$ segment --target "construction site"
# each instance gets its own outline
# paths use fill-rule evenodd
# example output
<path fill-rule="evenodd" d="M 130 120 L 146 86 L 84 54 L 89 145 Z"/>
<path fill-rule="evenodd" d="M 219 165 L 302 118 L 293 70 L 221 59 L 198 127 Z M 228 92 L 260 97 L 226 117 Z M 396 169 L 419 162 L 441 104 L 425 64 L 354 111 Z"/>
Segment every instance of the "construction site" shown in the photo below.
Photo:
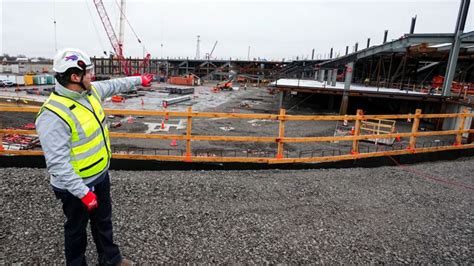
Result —
<path fill-rule="evenodd" d="M 111 55 L 91 57 L 95 83 L 125 77 L 153 74 L 152 86 L 136 86 L 134 90 L 107 98 L 102 104 L 110 137 L 110 167 L 114 236 L 124 255 L 139 264 L 170 263 L 300 263 L 304 264 L 353 263 L 439 263 L 474 264 L 473 246 L 474 214 L 474 32 L 466 30 L 470 0 L 461 0 L 454 32 L 420 33 L 416 31 L 417 16 L 413 17 L 405 34 L 389 41 L 387 30 L 382 29 L 381 42 L 348 45 L 342 54 L 329 47 L 327 56 L 318 56 L 314 48 L 308 58 L 269 60 L 262 58 L 216 58 L 214 54 L 219 45 L 218 41 L 202 56 L 200 46 L 201 36 L 196 35 L 196 56 L 176 58 L 156 56 L 146 51 L 141 58 L 127 57 L 123 48 L 123 26 L 126 20 L 125 1 L 121 0 L 119 29 L 116 33 L 103 1 L 93 0 L 97 17 L 110 42 Z M 55 91 L 56 82 L 52 59 L 36 60 L 0 57 L 0 147 L 2 223 L 0 233 L 0 264 L 64 264 L 61 203 L 52 192 L 44 154 L 34 122 L 41 107 Z M 96 264 L 98 259 L 93 240 L 89 237 L 86 256 L 89 264 Z"/>

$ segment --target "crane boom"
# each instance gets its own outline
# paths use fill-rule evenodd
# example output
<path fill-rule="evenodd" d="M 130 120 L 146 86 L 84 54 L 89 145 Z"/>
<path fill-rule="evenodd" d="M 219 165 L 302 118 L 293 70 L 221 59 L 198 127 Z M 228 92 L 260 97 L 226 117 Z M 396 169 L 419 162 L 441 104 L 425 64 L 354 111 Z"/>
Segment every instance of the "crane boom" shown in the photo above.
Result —
<path fill-rule="evenodd" d="M 121 46 L 117 37 L 114 30 L 107 13 L 102 0 L 94 0 L 95 5 L 102 23 L 106 31 L 108 37 L 110 41 L 115 53 L 119 56 L 123 56 L 123 52 Z"/>
<path fill-rule="evenodd" d="M 119 61 L 122 69 L 123 73 L 128 76 L 130 75 L 132 70 L 131 65 L 129 61 L 125 59 L 125 55 L 123 53 L 123 26 L 125 20 L 128 24 L 132 29 L 133 34 L 134 33 L 137 38 L 138 42 L 145 48 L 135 32 L 128 21 L 126 17 L 123 9 L 125 5 L 125 0 L 121 0 L 121 6 L 119 6 L 121 14 L 120 18 L 121 30 L 119 35 L 120 39 L 118 39 L 110 20 L 102 0 L 93 0 L 102 23 L 104 27 L 110 42 Z M 148 52 L 143 60 L 139 65 L 138 68 L 133 70 L 135 75 L 139 74 L 140 71 L 146 72 L 145 71 L 149 64 L 151 56 Z"/>
<path fill-rule="evenodd" d="M 129 67 L 123 53 L 122 45 L 120 43 L 114 30 L 102 0 L 93 0 L 100 18 L 105 29 L 110 42 L 113 48 L 115 53 L 119 60 L 123 71 L 127 77 L 130 73 Z"/>
<path fill-rule="evenodd" d="M 120 11 L 120 19 L 119 36 L 119 45 L 123 52 L 124 38 L 124 33 L 125 27 L 124 29 L 125 23 L 125 0 L 121 0 Z"/>
<path fill-rule="evenodd" d="M 210 53 L 209 54 L 209 60 L 211 58 L 214 51 L 218 42 L 217 40 L 214 44 L 214 45 Z"/>

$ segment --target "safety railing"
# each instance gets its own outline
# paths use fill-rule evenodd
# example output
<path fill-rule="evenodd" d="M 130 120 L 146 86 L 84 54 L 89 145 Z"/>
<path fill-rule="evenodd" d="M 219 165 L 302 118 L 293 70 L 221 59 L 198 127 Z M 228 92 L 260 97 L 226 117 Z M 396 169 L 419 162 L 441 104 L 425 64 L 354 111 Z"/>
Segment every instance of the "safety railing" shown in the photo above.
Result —
<path fill-rule="evenodd" d="M 474 113 L 469 113 L 467 108 L 463 108 L 460 113 L 434 114 L 422 114 L 420 109 L 417 109 L 415 114 L 379 115 L 364 115 L 362 110 L 357 110 L 357 114 L 341 116 L 333 115 L 287 115 L 286 110 L 281 109 L 279 114 L 253 114 L 198 112 L 193 112 L 190 106 L 186 112 L 109 109 L 105 110 L 108 115 L 127 115 L 173 117 L 182 117 L 187 118 L 186 135 L 170 134 L 157 134 L 110 132 L 111 138 L 121 138 L 159 140 L 176 140 L 185 141 L 185 152 L 161 155 L 151 153 L 133 154 L 119 152 L 113 153 L 113 158 L 124 159 L 171 161 L 196 162 L 239 162 L 276 164 L 285 163 L 312 163 L 328 161 L 350 160 L 364 158 L 407 154 L 466 149 L 474 148 L 474 144 L 468 143 L 462 143 L 463 133 L 474 134 L 474 129 L 465 129 L 465 120 L 469 117 L 474 117 Z M 273 136 L 235 136 L 213 135 L 192 135 L 193 122 L 195 118 L 254 119 L 261 119 L 279 121 L 278 132 Z M 276 143 L 275 155 L 271 157 L 267 156 L 219 156 L 219 154 L 193 153 L 192 146 L 193 141 L 209 141 L 263 143 Z M 290 121 L 345 121 L 355 121 L 351 136 L 342 136 L 285 137 L 285 124 Z M 328 155 L 311 152 L 310 156 L 291 158 L 286 155 L 284 148 L 286 143 L 306 143 L 333 142 L 346 141 L 352 142 L 352 150 L 345 155 L 339 151 Z M 411 132 L 399 132 L 380 134 L 361 134 L 361 122 L 374 119 L 413 120 Z M 409 142 L 404 149 L 380 149 L 361 151 L 359 147 L 359 142 L 366 139 L 409 138 Z M 419 131 L 421 119 L 431 119 L 433 118 L 453 118 L 458 120 L 457 129 L 437 131 Z M 417 145 L 417 137 L 445 136 L 454 134 L 455 138 L 454 142 L 434 145 Z M 41 150 L 11 150 L 1 149 L 0 154 L 5 155 L 43 155 Z M 0 107 L 0 112 L 38 112 L 39 108 L 35 107 Z M 36 130 L 0 129 L 0 134 L 22 134 L 29 135 L 36 134 Z"/>

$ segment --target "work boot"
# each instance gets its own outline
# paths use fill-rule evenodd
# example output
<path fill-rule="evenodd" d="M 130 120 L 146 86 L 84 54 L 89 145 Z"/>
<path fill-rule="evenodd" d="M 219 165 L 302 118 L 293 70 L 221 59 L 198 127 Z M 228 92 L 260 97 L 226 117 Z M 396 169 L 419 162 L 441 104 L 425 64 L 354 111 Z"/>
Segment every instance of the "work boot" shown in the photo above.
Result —
<path fill-rule="evenodd" d="M 121 262 L 117 265 L 122 266 L 129 266 L 133 265 L 132 261 L 129 260 L 125 258 L 122 258 Z"/>

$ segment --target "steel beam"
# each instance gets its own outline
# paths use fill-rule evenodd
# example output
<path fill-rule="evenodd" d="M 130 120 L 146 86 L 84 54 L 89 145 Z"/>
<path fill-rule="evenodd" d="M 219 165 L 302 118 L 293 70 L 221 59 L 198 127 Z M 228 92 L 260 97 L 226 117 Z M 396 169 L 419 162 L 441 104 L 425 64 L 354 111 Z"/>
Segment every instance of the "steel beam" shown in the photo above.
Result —
<path fill-rule="evenodd" d="M 464 43 L 474 43 L 474 31 L 470 31 L 472 32 L 463 33 L 460 38 L 463 44 Z"/>
<path fill-rule="evenodd" d="M 385 44 L 374 46 L 349 54 L 330 61 L 324 62 L 320 64 L 323 66 L 335 66 L 345 64 L 351 62 L 374 55 L 375 54 L 382 53 L 405 52 L 407 47 L 418 44 L 423 43 L 435 44 L 448 43 L 453 43 L 454 34 L 448 33 L 440 33 L 438 34 L 406 34 L 401 38 L 397 40 L 385 43 Z M 463 41 L 464 42 L 474 41 L 474 33 L 470 33 L 465 35 Z"/>
<path fill-rule="evenodd" d="M 340 109 L 340 115 L 344 115 L 347 114 L 348 103 L 349 97 L 349 91 L 352 80 L 353 69 L 355 64 L 353 63 L 355 62 L 351 62 L 347 64 L 347 65 L 345 73 L 345 80 L 343 96 Z"/>
<path fill-rule="evenodd" d="M 332 77 L 332 71 L 333 73 L 332 69 L 328 69 L 330 70 L 327 70 L 327 83 L 325 83 L 329 85 L 331 83 Z"/>
<path fill-rule="evenodd" d="M 463 34 L 464 29 L 467 17 L 468 9 L 469 11 L 470 0 L 462 0 L 460 7 L 457 21 L 454 35 L 455 35 L 453 44 L 450 51 L 447 68 L 444 81 L 442 93 L 443 96 L 449 96 L 451 93 L 451 87 L 455 72 L 458 58 L 459 54 L 459 50 L 461 42 L 461 37 Z"/>
<path fill-rule="evenodd" d="M 332 86 L 336 86 L 337 76 L 337 69 L 333 69 L 332 80 L 331 84 Z"/>

